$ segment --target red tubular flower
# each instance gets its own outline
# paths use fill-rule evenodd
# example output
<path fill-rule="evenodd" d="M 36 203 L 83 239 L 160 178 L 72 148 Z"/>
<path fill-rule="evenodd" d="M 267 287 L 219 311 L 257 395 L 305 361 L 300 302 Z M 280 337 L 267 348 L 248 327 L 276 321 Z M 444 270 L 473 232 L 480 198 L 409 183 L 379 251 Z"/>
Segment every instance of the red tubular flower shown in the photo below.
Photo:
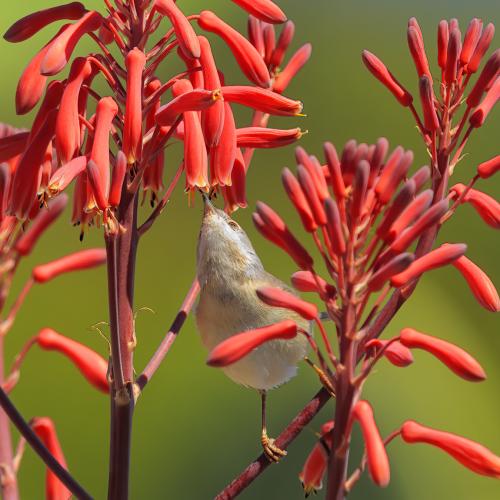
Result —
<path fill-rule="evenodd" d="M 391 278 L 391 284 L 395 287 L 400 287 L 417 278 L 424 273 L 428 271 L 451 263 L 464 254 L 467 248 L 465 244 L 444 244 L 425 255 L 417 259 L 404 271 L 396 275 Z"/>
<path fill-rule="evenodd" d="M 265 113 L 280 116 L 298 116 L 302 112 L 303 106 L 301 102 L 287 98 L 275 92 L 269 90 L 256 87 L 244 86 L 223 86 L 222 93 L 225 100 L 243 105 Z"/>
<path fill-rule="evenodd" d="M 300 217 L 303 225 L 307 232 L 314 232 L 318 227 L 315 221 L 306 198 L 298 181 L 289 169 L 285 168 L 282 172 L 282 181 L 288 196 L 292 202 Z"/>
<path fill-rule="evenodd" d="M 294 288 L 302 292 L 314 292 L 319 294 L 324 299 L 334 298 L 336 291 L 335 287 L 331 285 L 321 278 L 310 271 L 296 271 L 291 277 L 291 281 Z"/>
<path fill-rule="evenodd" d="M 186 57 L 194 59 L 199 58 L 201 53 L 199 41 L 197 36 L 189 21 L 175 3 L 174 0 L 155 0 L 155 6 L 158 11 L 169 18 L 175 32 L 179 45 Z"/>
<path fill-rule="evenodd" d="M 0 138 L 0 162 L 5 162 L 16 156 L 20 155 L 25 150 L 30 134 L 29 132 L 19 132 L 17 133 Z"/>
<path fill-rule="evenodd" d="M 390 250 L 394 252 L 403 252 L 427 229 L 437 223 L 447 211 L 449 206 L 449 201 L 444 199 L 430 207 L 427 211 L 420 216 L 412 226 L 404 230 L 390 245 Z"/>
<path fill-rule="evenodd" d="M 48 85 L 42 102 L 32 123 L 30 134 L 30 137 L 34 137 L 38 132 L 43 124 L 47 114 L 53 109 L 57 108 L 60 104 L 65 88 L 67 81 L 52 80 Z"/>
<path fill-rule="evenodd" d="M 381 203 L 385 204 L 391 199 L 399 184 L 406 175 L 410 167 L 413 160 L 413 153 L 411 150 L 404 152 L 403 148 L 399 147 L 394 150 L 383 168 L 375 187 L 375 191 Z"/>
<path fill-rule="evenodd" d="M 123 184 L 127 170 L 127 162 L 125 154 L 121 151 L 118 151 L 115 163 L 113 170 L 110 189 L 108 198 L 108 202 L 109 206 L 118 206 L 120 202 L 122 192 Z"/>
<path fill-rule="evenodd" d="M 327 226 L 327 218 L 324 206 L 321 202 L 316 186 L 312 177 L 307 169 L 303 165 L 299 165 L 297 169 L 297 178 L 306 198 L 316 223 L 319 226 Z"/>
<path fill-rule="evenodd" d="M 157 123 L 162 126 L 172 125 L 179 115 L 187 111 L 200 111 L 212 107 L 217 101 L 221 101 L 222 97 L 220 89 L 215 90 L 195 89 L 179 95 L 160 108 L 156 113 L 155 118 Z"/>
<path fill-rule="evenodd" d="M 470 125 L 476 128 L 482 126 L 487 117 L 489 113 L 496 103 L 500 98 L 500 76 L 496 78 L 496 79 L 492 86 L 488 91 L 484 99 L 472 114 L 469 119 Z"/>
<path fill-rule="evenodd" d="M 46 264 L 39 265 L 34 268 L 32 272 L 33 279 L 37 283 L 45 283 L 50 281 L 62 274 L 75 271 L 89 269 L 102 265 L 106 262 L 106 249 L 96 248 L 73 253 L 50 262 Z"/>
<path fill-rule="evenodd" d="M 419 88 L 425 127 L 427 131 L 434 132 L 440 127 L 436 110 L 434 104 L 434 95 L 431 82 L 428 77 L 425 75 L 419 79 Z"/>
<path fill-rule="evenodd" d="M 333 144 L 328 142 L 324 143 L 324 152 L 327 163 L 328 168 L 330 175 L 330 181 L 332 188 L 334 194 L 337 200 L 341 200 L 346 197 L 346 190 L 344 182 L 342 175 L 341 167 L 337 152 Z"/>
<path fill-rule="evenodd" d="M 456 460 L 469 469 L 478 474 L 496 478 L 500 478 L 500 457 L 495 454 L 485 447 L 478 443 L 458 435 L 430 428 L 411 420 L 405 422 L 401 428 L 401 435 L 404 441 L 408 443 L 425 443 L 439 448 L 449 454 Z"/>
<path fill-rule="evenodd" d="M 263 21 L 270 23 L 277 24 L 285 22 L 287 19 L 283 11 L 274 3 L 270 0 L 231 0 L 250 14 Z"/>
<path fill-rule="evenodd" d="M 356 169 L 351 206 L 351 221 L 353 225 L 357 222 L 361 214 L 365 201 L 366 192 L 367 190 L 370 172 L 370 164 L 365 160 L 361 160 L 357 165 Z"/>
<path fill-rule="evenodd" d="M 426 55 L 422 36 L 418 25 L 411 25 L 408 27 L 407 34 L 408 45 L 418 73 L 419 77 L 427 76 L 432 83 L 432 77 L 429 68 L 427 57 Z"/>
<path fill-rule="evenodd" d="M 49 179 L 46 189 L 51 197 L 55 196 L 65 189 L 70 183 L 86 169 L 87 161 L 87 156 L 79 156 L 57 169 L 53 175 Z"/>
<path fill-rule="evenodd" d="M 285 339 L 293 339 L 297 334 L 297 326 L 295 322 L 291 320 L 286 320 L 267 326 L 246 331 L 232 336 L 218 345 L 211 351 L 207 360 L 208 365 L 214 367 L 224 367 L 232 364 L 239 360 L 261 345 L 272 340 Z"/>
<path fill-rule="evenodd" d="M 201 28 L 207 31 L 215 33 L 224 40 L 232 52 L 241 69 L 249 80 L 262 87 L 270 87 L 270 76 L 266 65 L 262 57 L 251 43 L 242 35 L 237 31 L 217 17 L 212 11 L 205 10 L 200 13 L 198 21 Z"/>
<path fill-rule="evenodd" d="M 448 23 L 446 20 L 441 20 L 438 25 L 438 34 L 437 38 L 438 50 L 438 64 L 442 71 L 444 71 L 446 67 L 447 55 L 449 34 Z"/>
<path fill-rule="evenodd" d="M 430 178 L 430 174 L 431 174 L 429 166 L 422 166 L 411 178 L 411 180 L 414 181 L 416 187 L 416 191 L 417 193 Z"/>
<path fill-rule="evenodd" d="M 369 280 L 367 284 L 368 291 L 377 291 L 381 289 L 391 277 L 404 271 L 412 264 L 415 259 L 414 255 L 410 253 L 401 253 L 393 258 L 374 273 Z"/>
<path fill-rule="evenodd" d="M 338 207 L 334 200 L 330 198 L 325 201 L 324 206 L 328 223 L 327 226 L 328 233 L 333 250 L 336 255 L 343 255 L 346 251 L 346 244 L 344 236 Z"/>
<path fill-rule="evenodd" d="M 259 201 L 256 205 L 257 212 L 253 215 L 253 220 L 256 227 L 262 235 L 286 251 L 302 270 L 310 270 L 313 265 L 313 259 L 301 244 L 297 241 L 279 215 L 264 203 Z"/>
<path fill-rule="evenodd" d="M 83 82 L 92 72 L 92 67 L 90 62 L 84 58 L 76 58 L 72 64 L 70 74 L 61 99 L 56 125 L 56 132 L 55 139 L 58 157 L 63 164 L 69 162 L 79 150 L 81 143 L 79 112 L 78 106 L 80 93 Z"/>
<path fill-rule="evenodd" d="M 67 357 L 75 366 L 89 383 L 104 394 L 109 392 L 109 386 L 107 378 L 108 362 L 96 352 L 84 345 L 56 332 L 49 328 L 44 328 L 38 334 L 36 338 L 38 344 L 42 349 L 56 351 Z"/>
<path fill-rule="evenodd" d="M 305 301 L 299 298 L 291 293 L 279 288 L 271 287 L 263 287 L 256 290 L 257 295 L 261 301 L 270 306 L 275 307 L 285 308 L 295 312 L 307 320 L 312 320 L 316 318 L 318 314 L 318 311 L 316 305 Z"/>
<path fill-rule="evenodd" d="M 380 59 L 370 52 L 365 49 L 362 54 L 362 58 L 365 65 L 370 72 L 390 91 L 402 106 L 408 106 L 412 103 L 413 99 L 411 95 L 394 77 Z"/>
<path fill-rule="evenodd" d="M 500 155 L 498 155 L 480 164 L 477 169 L 478 176 L 485 179 L 490 177 L 500 170 Z"/>
<path fill-rule="evenodd" d="M 105 211 L 108 206 L 107 195 L 107 191 L 105 191 L 105 187 L 103 184 L 103 178 L 101 175 L 100 170 L 98 166 L 94 161 L 90 160 L 86 166 L 87 178 L 90 186 L 92 190 L 92 194 L 97 208 L 101 211 Z"/>
<path fill-rule="evenodd" d="M 263 127 L 246 127 L 242 128 L 236 129 L 237 147 L 256 148 L 273 148 L 288 145 L 294 143 L 302 137 L 303 133 L 300 128 L 296 128 L 284 130 L 280 129 L 275 129 Z"/>
<path fill-rule="evenodd" d="M 485 193 L 475 189 L 469 188 L 467 192 L 461 201 L 462 203 L 467 202 L 471 204 L 480 216 L 487 224 L 496 229 L 500 229 L 500 204 L 496 200 Z M 457 198 L 462 197 L 467 188 L 464 184 L 456 184 L 449 190 L 454 193 Z"/>
<path fill-rule="evenodd" d="M 464 350 L 453 344 L 438 338 L 422 333 L 410 328 L 405 328 L 400 333 L 400 342 L 405 346 L 411 349 L 421 349 L 430 353 L 436 357 L 452 371 L 463 379 L 474 382 L 482 381 L 486 379 L 486 374 L 478 362 Z"/>
<path fill-rule="evenodd" d="M 236 158 L 237 152 L 236 127 L 232 110 L 229 102 L 223 102 L 224 116 L 222 122 L 223 125 L 222 132 L 217 144 L 210 149 L 210 156 L 211 174 L 220 185 L 231 185 L 231 175 Z"/>
<path fill-rule="evenodd" d="M 10 201 L 9 212 L 22 220 L 27 218 L 34 203 L 40 185 L 41 177 L 41 168 L 45 159 L 46 153 L 54 134 L 57 112 L 56 110 L 52 110 L 48 115 L 43 126 L 38 133 L 27 146 L 17 166 L 12 185 L 12 195 Z"/>
<path fill-rule="evenodd" d="M 295 32 L 295 24 L 291 21 L 287 21 L 282 30 L 275 49 L 272 54 L 270 61 L 270 66 L 276 68 L 280 67 L 282 63 L 286 53 L 293 39 Z"/>
<path fill-rule="evenodd" d="M 490 85 L 497 77 L 500 70 L 500 49 L 497 49 L 488 60 L 478 78 L 474 86 L 468 95 L 466 101 L 467 105 L 471 108 L 476 107 L 479 103 L 484 92 L 488 89 Z"/>
<path fill-rule="evenodd" d="M 470 260 L 464 256 L 461 257 L 453 262 L 454 267 L 459 270 L 462 275 L 466 280 L 472 292 L 480 304 L 486 309 L 492 312 L 496 312 L 500 311 L 500 299 L 497 290 L 492 282 L 485 272 Z"/>
<path fill-rule="evenodd" d="M 414 359 L 410 350 L 398 341 L 390 342 L 392 341 L 377 339 L 372 339 L 365 344 L 365 350 L 375 349 L 376 352 L 384 349 L 383 355 L 386 357 L 389 362 L 398 367 L 406 367 L 413 363 Z"/>
<path fill-rule="evenodd" d="M 371 406 L 367 401 L 361 400 L 355 406 L 352 415 L 354 420 L 358 421 L 361 427 L 366 448 L 368 467 L 370 475 L 374 483 L 381 487 L 385 487 L 389 484 L 390 478 L 390 467 L 384 443 L 381 437 L 374 419 L 373 411 Z"/>
<path fill-rule="evenodd" d="M 443 77 L 446 84 L 451 85 L 455 81 L 457 74 L 458 69 L 458 65 L 461 49 L 461 39 L 460 32 L 457 28 L 452 30 L 450 30 L 447 53 L 446 65 Z"/>
<path fill-rule="evenodd" d="M 64 210 L 68 201 L 68 196 L 65 194 L 64 194 L 49 202 L 47 209 L 42 209 L 33 220 L 27 231 L 22 234 L 15 244 L 15 249 L 18 254 L 22 256 L 26 256 L 30 254 L 42 234 L 54 223 Z"/>
<path fill-rule="evenodd" d="M 186 174 L 186 180 L 189 188 L 195 187 L 204 188 L 208 185 L 208 159 L 201 124 L 197 111 L 187 111 L 183 113 L 184 127 L 185 132 L 184 137 L 184 163 Z M 176 97 L 193 90 L 191 83 L 187 80 L 179 80 L 173 85 L 172 90 L 174 97 Z"/>
<path fill-rule="evenodd" d="M 62 31 L 50 44 L 41 65 L 41 73 L 46 76 L 54 75 L 60 72 L 66 65 L 69 60 L 76 45 L 82 36 L 99 28 L 102 22 L 102 17 L 98 12 L 90 11 L 79 20 Z"/>
<path fill-rule="evenodd" d="M 271 58 L 276 46 L 276 34 L 274 26 L 269 24 L 265 24 L 263 28 L 263 35 L 265 52 L 264 56 L 264 60 L 267 65 L 270 66 L 270 62 Z"/>
<path fill-rule="evenodd" d="M 308 154 L 302 147 L 298 146 L 295 150 L 296 162 L 304 166 L 310 175 L 313 182 L 319 198 L 322 203 L 330 196 L 323 169 L 316 157 Z"/>
<path fill-rule="evenodd" d="M 282 71 L 279 72 L 275 78 L 273 85 L 273 90 L 278 93 L 283 93 L 289 85 L 291 81 L 302 68 L 307 63 L 311 56 L 312 50 L 312 45 L 309 42 L 298 49 L 293 55 Z"/>
<path fill-rule="evenodd" d="M 125 59 L 127 71 L 127 92 L 125 116 L 123 132 L 123 151 L 127 158 L 128 163 L 132 164 L 141 159 L 142 151 L 142 104 L 143 98 L 142 94 L 143 84 L 143 72 L 146 62 L 146 56 L 141 50 L 135 48 L 127 54 Z"/>
<path fill-rule="evenodd" d="M 466 67 L 466 73 L 475 73 L 478 69 L 482 59 L 484 55 L 487 51 L 490 45 L 493 38 L 495 32 L 495 28 L 493 24 L 489 23 L 483 30 L 477 44 L 471 57 Z"/>
<path fill-rule="evenodd" d="M 213 105 L 206 109 L 202 114 L 202 122 L 205 139 L 207 146 L 212 147 L 218 144 L 223 131 L 225 111 L 222 100 L 217 100 Z M 201 51 L 200 62 L 203 74 L 204 84 L 205 89 L 211 91 L 217 90 L 221 88 L 221 83 L 219 75 L 209 42 L 205 37 L 200 36 L 199 40 Z"/>
<path fill-rule="evenodd" d="M 248 36 L 251 43 L 262 57 L 266 56 L 265 55 L 265 50 L 263 36 L 263 23 L 258 19 L 250 15 L 248 18 Z"/>
<path fill-rule="evenodd" d="M 37 417 L 31 420 L 30 424 L 33 431 L 63 468 L 67 469 L 66 462 L 56 431 L 53 421 L 47 417 Z M 48 466 L 46 474 L 46 500 L 68 500 L 72 495 L 71 493 L 51 470 Z"/>
<path fill-rule="evenodd" d="M 4 39 L 9 42 L 14 43 L 24 41 L 30 38 L 46 26 L 54 22 L 62 20 L 76 20 L 81 18 L 86 11 L 84 5 L 79 2 L 73 2 L 66 4 L 38 11 L 24 17 L 13 24 L 4 35 Z"/>
<path fill-rule="evenodd" d="M 466 66 L 469 62 L 480 38 L 482 29 L 482 22 L 477 18 L 473 18 L 470 22 L 464 38 L 464 40 L 460 56 L 460 61 L 462 65 Z"/>

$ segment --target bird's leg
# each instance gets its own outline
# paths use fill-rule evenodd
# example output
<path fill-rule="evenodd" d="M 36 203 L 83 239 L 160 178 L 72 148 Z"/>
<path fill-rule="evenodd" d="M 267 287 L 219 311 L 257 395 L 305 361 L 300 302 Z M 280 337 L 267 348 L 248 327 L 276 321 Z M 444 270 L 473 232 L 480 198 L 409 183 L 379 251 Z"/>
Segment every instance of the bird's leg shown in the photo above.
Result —
<path fill-rule="evenodd" d="M 318 376 L 321 383 L 327 390 L 332 397 L 335 397 L 335 390 L 333 385 L 330 379 L 324 371 L 315 364 L 306 356 L 303 360 L 314 370 Z"/>
<path fill-rule="evenodd" d="M 268 437 L 267 433 L 266 420 L 266 403 L 267 393 L 264 389 L 259 391 L 261 398 L 262 421 L 261 434 L 261 442 L 264 452 L 266 456 L 270 462 L 279 462 L 287 453 L 286 451 L 281 449 L 274 444 L 274 439 Z"/>

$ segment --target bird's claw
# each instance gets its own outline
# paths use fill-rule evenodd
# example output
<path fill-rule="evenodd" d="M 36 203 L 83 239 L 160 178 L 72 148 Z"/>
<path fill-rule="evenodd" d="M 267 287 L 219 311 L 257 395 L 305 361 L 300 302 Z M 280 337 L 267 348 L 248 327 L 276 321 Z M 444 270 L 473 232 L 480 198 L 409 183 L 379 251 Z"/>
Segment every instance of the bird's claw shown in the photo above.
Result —
<path fill-rule="evenodd" d="M 261 438 L 261 442 L 264 452 L 266 456 L 270 462 L 278 463 L 283 457 L 287 455 L 287 451 L 283 450 L 275 445 L 275 440 L 272 438 L 268 438 L 267 434 L 263 434 Z"/>

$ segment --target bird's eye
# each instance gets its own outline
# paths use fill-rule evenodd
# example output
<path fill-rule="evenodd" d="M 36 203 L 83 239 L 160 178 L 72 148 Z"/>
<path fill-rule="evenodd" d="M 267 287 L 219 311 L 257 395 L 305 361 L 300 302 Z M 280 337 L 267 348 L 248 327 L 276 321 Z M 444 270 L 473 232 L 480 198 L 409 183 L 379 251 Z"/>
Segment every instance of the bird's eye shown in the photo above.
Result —
<path fill-rule="evenodd" d="M 240 228 L 240 227 L 234 220 L 230 220 L 229 219 L 228 224 L 234 231 L 238 231 Z"/>

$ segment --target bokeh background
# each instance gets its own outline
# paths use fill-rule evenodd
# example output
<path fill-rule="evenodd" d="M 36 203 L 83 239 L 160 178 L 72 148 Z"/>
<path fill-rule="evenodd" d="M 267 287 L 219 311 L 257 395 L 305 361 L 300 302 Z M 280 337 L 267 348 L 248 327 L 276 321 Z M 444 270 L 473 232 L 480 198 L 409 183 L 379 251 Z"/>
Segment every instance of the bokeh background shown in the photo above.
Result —
<path fill-rule="evenodd" d="M 333 140 L 338 147 L 354 136 L 359 142 L 374 142 L 380 135 L 415 151 L 415 168 L 428 160 L 409 113 L 363 68 L 359 53 L 366 47 L 380 56 L 403 83 L 415 92 L 417 80 L 406 42 L 406 21 L 415 15 L 421 23 L 432 68 L 436 69 L 436 26 L 441 18 L 458 17 L 463 30 L 473 16 L 498 23 L 498 3 L 493 0 L 348 1 L 318 0 L 281 0 L 280 4 L 297 24 L 295 46 L 310 40 L 315 48 L 310 63 L 288 90 L 288 95 L 304 100 L 307 118 L 272 121 L 275 125 L 301 126 L 310 131 L 301 142 L 312 153 L 320 154 L 323 140 Z M 238 387 L 204 362 L 206 354 L 200 342 L 193 321 L 190 317 L 171 353 L 139 401 L 134 424 L 131 496 L 135 499 L 210 499 L 259 452 L 259 398 L 255 392 Z M 460 275 L 452 268 L 427 274 L 414 296 L 388 328 L 385 336 L 394 335 L 401 327 L 410 326 L 460 344 L 479 359 L 490 377 L 479 385 L 460 380 L 429 355 L 417 352 L 415 364 L 403 370 L 383 362 L 366 385 L 366 397 L 372 402 L 382 434 L 387 434 L 407 418 L 469 436 L 500 454 L 500 376 L 498 319 L 478 306 Z M 87 385 L 65 359 L 35 349 L 29 354 L 13 397 L 25 417 L 46 415 L 54 418 L 71 472 L 98 498 L 105 498 L 108 454 L 108 400 Z M 136 370 L 142 369 L 167 330 L 194 276 L 195 248 L 202 210 L 199 203 L 190 209 L 180 188 L 156 225 L 141 242 L 138 258 L 136 308 L 147 307 L 156 313 L 138 312 Z M 9 364 L 26 339 L 47 325 L 106 354 L 106 343 L 90 326 L 107 320 L 105 271 L 101 270 L 62 277 L 47 285 L 33 288 L 7 341 L 5 363 Z M 474 475 L 437 450 L 421 445 L 410 446 L 396 440 L 389 449 L 393 477 L 387 490 L 378 490 L 365 476 L 350 498 L 492 500 L 500 495 L 497 481 Z M 290 260 L 256 234 L 249 218 L 256 199 L 267 201 L 284 215 L 294 228 L 300 227 L 279 183 L 281 167 L 293 164 L 293 147 L 256 153 L 249 175 L 249 209 L 234 216 L 248 232 L 268 270 L 285 280 L 296 269 Z M 297 476 L 321 423 L 332 416 L 333 408 L 330 404 L 291 447 L 287 459 L 268 470 L 240 498 L 299 499 L 304 497 Z M 483 267 L 500 287 L 497 235 L 468 207 L 462 207 L 442 231 L 440 241 L 468 242 L 468 255 Z M 0 120 L 27 127 L 30 118 L 14 116 L 15 84 L 28 59 L 54 31 L 50 28 L 25 43 L 13 45 L 1 41 Z M 270 434 L 277 434 L 316 391 L 318 384 L 308 367 L 302 366 L 298 378 L 270 395 Z M 24 261 L 14 289 L 18 291 L 35 263 L 47 261 L 82 247 L 67 213 L 43 239 L 32 257 Z M 497 154 L 500 116 L 497 109 L 470 142 L 455 175 L 456 182 L 468 180 L 478 163 Z M 27 449 L 19 474 L 23 499 L 43 499 L 44 467 L 31 451 Z M 228 0 L 184 1 L 179 2 L 188 14 L 209 7 L 244 31 L 247 17 Z M 59 3 L 54 0 L 2 2 L 1 31 L 27 12 Z M 230 81 L 241 79 L 227 49 L 218 43 L 217 58 Z M 102 233 L 94 229 L 84 237 L 83 247 L 102 245 Z M 356 429 L 351 463 L 357 463 L 363 447 Z M 166 177 L 173 175 L 177 145 L 167 155 Z M 499 180 L 477 185 L 498 196 Z M 88 8 L 102 8 L 102 0 L 85 0 Z M 162 71 L 172 71 L 167 63 Z"/>

